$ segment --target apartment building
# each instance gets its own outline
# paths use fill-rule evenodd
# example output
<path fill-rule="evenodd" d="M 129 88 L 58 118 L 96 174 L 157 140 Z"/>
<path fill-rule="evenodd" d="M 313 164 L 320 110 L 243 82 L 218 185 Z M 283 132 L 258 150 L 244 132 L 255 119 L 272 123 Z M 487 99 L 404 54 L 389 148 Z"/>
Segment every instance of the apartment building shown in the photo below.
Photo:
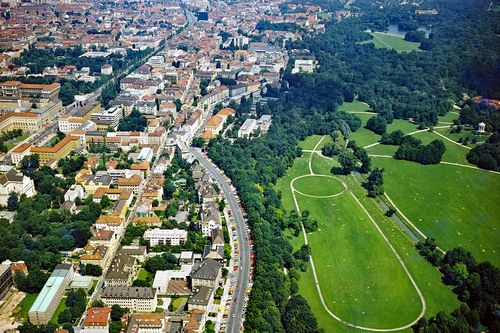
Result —
<path fill-rule="evenodd" d="M 101 131 L 105 131 L 109 128 L 115 128 L 118 126 L 119 122 L 123 117 L 123 111 L 121 107 L 114 107 L 100 112 L 96 112 L 91 115 L 91 120 L 97 125 L 97 129 Z"/>
<path fill-rule="evenodd" d="M 45 84 L 25 84 L 18 81 L 7 81 L 0 84 L 0 96 L 4 96 L 22 98 L 33 98 L 52 99 L 58 96 L 61 87 L 59 83 Z"/>
<path fill-rule="evenodd" d="M 138 314 L 132 314 L 128 323 L 125 333 L 164 333 L 166 330 L 166 323 L 165 314 L 155 313 L 140 313 Z"/>
<path fill-rule="evenodd" d="M 27 132 L 32 132 L 37 130 L 41 128 L 42 122 L 42 118 L 38 114 L 31 112 L 8 112 L 0 116 L 0 132 L 4 132 L 9 131 L 16 129 L 20 129 Z"/>
<path fill-rule="evenodd" d="M 122 307 L 127 308 L 134 312 L 153 312 L 156 310 L 157 302 L 157 296 L 156 289 L 148 287 L 105 287 L 102 291 L 100 297 L 107 306 L 111 306 L 116 304 Z"/>
<path fill-rule="evenodd" d="M 79 138 L 71 135 L 66 137 L 59 142 L 53 147 L 32 147 L 30 151 L 31 154 L 38 154 L 40 158 L 40 165 L 46 164 L 51 161 L 58 161 L 68 155 L 73 151 L 77 149 L 79 145 Z"/>
<path fill-rule="evenodd" d="M 154 229 L 150 229 L 145 232 L 143 236 L 145 240 L 149 241 L 151 246 L 154 246 L 160 244 L 174 245 L 175 246 L 184 244 L 187 240 L 187 236 L 188 232 L 186 230 L 176 229 L 178 228 L 172 229 L 162 229 L 156 228 Z"/>
<path fill-rule="evenodd" d="M 111 262 L 109 269 L 105 277 L 104 283 L 106 287 L 124 287 L 131 286 L 134 279 L 137 274 L 138 266 L 138 262 L 136 258 L 125 253 L 120 251 L 116 255 Z"/>
<path fill-rule="evenodd" d="M 105 307 L 93 307 L 89 309 L 84 321 L 82 328 L 83 328 L 79 333 L 109 333 L 109 325 L 111 312 L 111 308 Z"/>
<path fill-rule="evenodd" d="M 67 134 L 79 129 L 82 129 L 86 131 L 97 131 L 97 125 L 93 122 L 80 117 L 71 117 L 68 115 L 62 115 L 58 121 L 59 130 L 64 133 Z"/>

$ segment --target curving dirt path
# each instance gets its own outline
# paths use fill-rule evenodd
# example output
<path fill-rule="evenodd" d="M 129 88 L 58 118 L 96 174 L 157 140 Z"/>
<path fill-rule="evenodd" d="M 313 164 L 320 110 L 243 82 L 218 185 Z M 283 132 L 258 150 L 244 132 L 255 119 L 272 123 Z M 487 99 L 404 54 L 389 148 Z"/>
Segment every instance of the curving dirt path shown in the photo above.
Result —
<path fill-rule="evenodd" d="M 336 315 L 330 310 L 325 301 L 321 291 L 321 287 L 318 279 L 312 255 L 308 257 L 311 265 L 317 291 L 322 304 L 325 310 L 332 318 L 349 327 L 362 330 L 374 332 L 391 332 L 404 330 L 409 328 L 416 324 L 424 315 L 426 311 L 426 303 L 423 295 L 408 269 L 407 268 L 402 259 L 376 222 L 359 200 L 348 188 L 347 184 L 339 178 L 331 175 L 323 175 L 315 174 L 312 168 L 312 158 L 314 153 L 318 153 L 318 147 L 325 137 L 324 135 L 318 142 L 311 152 L 309 159 L 309 168 L 310 174 L 296 177 L 290 183 L 292 195 L 297 212 L 300 214 L 300 207 L 295 193 L 303 194 L 296 190 L 293 185 L 294 180 L 310 176 L 321 176 L 333 178 L 341 182 L 344 187 L 342 192 L 329 196 L 317 196 L 319 198 L 328 198 L 333 196 L 337 196 L 347 191 L 354 199 L 368 217 L 389 247 L 402 267 L 416 291 L 420 299 L 422 306 L 422 310 L 416 319 L 410 323 L 402 326 L 391 328 L 374 328 L 357 325 L 344 320 Z M 309 245 L 306 232 L 303 224 L 301 223 L 302 232 L 305 245 Z M 305 195 L 310 197 L 317 197 L 313 196 Z"/>

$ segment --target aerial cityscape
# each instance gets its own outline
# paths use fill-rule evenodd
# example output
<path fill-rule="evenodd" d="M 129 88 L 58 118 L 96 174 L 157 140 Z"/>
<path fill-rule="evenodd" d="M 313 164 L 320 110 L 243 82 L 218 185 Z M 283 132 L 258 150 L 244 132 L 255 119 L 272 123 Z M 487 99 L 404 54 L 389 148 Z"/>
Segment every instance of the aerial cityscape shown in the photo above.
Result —
<path fill-rule="evenodd" d="M 344 332 L 461 333 L 500 332 L 500 0 L 0 0 L 0 333 L 155 333 L 272 332 L 309 333 Z"/>

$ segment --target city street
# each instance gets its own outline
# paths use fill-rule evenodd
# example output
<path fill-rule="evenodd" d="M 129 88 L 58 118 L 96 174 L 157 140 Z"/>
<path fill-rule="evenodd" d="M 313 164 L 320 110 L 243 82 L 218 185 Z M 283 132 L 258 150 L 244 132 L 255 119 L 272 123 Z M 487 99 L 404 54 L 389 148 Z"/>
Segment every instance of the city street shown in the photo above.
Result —
<path fill-rule="evenodd" d="M 240 208 L 237 196 L 228 184 L 224 175 L 213 165 L 211 161 L 207 158 L 197 149 L 190 147 L 191 153 L 197 158 L 200 163 L 218 183 L 223 192 L 228 203 L 236 226 L 238 241 L 240 270 L 236 272 L 236 283 L 233 295 L 233 299 L 226 327 L 226 332 L 240 332 L 242 329 L 243 318 L 243 313 L 250 272 L 250 248 L 249 244 L 246 224 Z"/>

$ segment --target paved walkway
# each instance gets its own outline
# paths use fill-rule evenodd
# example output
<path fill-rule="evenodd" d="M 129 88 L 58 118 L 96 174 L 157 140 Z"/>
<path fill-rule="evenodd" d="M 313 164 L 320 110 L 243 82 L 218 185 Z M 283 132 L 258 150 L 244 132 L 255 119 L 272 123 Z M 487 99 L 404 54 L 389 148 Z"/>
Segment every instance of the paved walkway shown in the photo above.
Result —
<path fill-rule="evenodd" d="M 405 272 L 416 291 L 420 299 L 422 306 L 421 312 L 415 320 L 403 326 L 391 328 L 378 328 L 366 327 L 354 324 L 344 320 L 333 313 L 327 305 L 322 294 L 320 283 L 318 279 L 314 263 L 312 256 L 309 257 L 317 291 L 322 304 L 324 308 L 331 317 L 349 327 L 367 331 L 378 332 L 390 332 L 404 330 L 409 328 L 417 323 L 424 315 L 426 311 L 426 304 L 425 299 L 418 286 L 401 258 L 397 252 L 383 232 L 370 214 L 358 199 L 348 188 L 347 184 L 339 178 L 331 175 L 321 175 L 315 174 L 312 168 L 312 158 L 313 154 L 318 152 L 317 148 L 326 136 L 323 136 L 318 142 L 312 151 L 309 160 L 309 174 L 296 177 L 292 180 L 290 184 L 292 195 L 297 212 L 300 214 L 300 208 L 296 196 L 296 192 L 302 194 L 293 187 L 294 180 L 310 176 L 320 176 L 333 178 L 341 182 L 344 187 L 343 191 L 337 194 L 330 196 L 317 196 L 317 198 L 327 198 L 339 195 L 346 191 L 350 194 L 365 213 L 388 245 Z M 304 244 L 309 245 L 308 240 L 304 225 L 301 223 L 302 232 L 304 239 Z"/>

